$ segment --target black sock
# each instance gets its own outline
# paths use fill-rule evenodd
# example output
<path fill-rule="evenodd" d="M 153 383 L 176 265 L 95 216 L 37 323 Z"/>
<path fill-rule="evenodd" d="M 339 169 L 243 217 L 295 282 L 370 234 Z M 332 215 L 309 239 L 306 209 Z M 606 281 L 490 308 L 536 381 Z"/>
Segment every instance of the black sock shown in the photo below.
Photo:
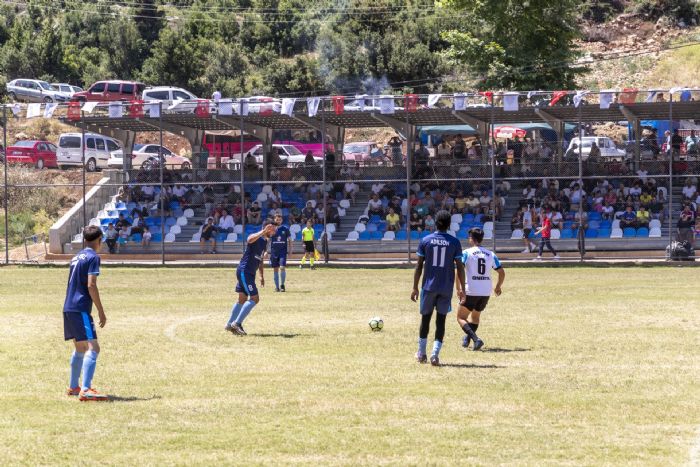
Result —
<path fill-rule="evenodd" d="M 479 326 L 479 324 L 477 323 L 468 323 L 472 331 L 476 332 Z"/>
<path fill-rule="evenodd" d="M 465 324 L 462 328 L 465 333 L 473 340 L 477 340 L 479 338 L 471 327 L 471 323 L 465 323 Z"/>
<path fill-rule="evenodd" d="M 419 331 L 419 337 L 422 339 L 427 339 L 429 332 L 430 323 L 432 316 L 432 312 L 429 314 L 425 315 L 421 315 L 421 323 Z"/>

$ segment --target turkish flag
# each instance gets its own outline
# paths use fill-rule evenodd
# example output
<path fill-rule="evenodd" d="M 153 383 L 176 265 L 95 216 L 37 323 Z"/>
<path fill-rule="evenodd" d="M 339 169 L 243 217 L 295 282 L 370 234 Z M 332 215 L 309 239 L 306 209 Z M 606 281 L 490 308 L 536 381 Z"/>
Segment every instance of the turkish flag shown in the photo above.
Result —
<path fill-rule="evenodd" d="M 332 96 L 332 98 L 333 108 L 336 115 L 341 115 L 344 111 L 344 96 Z"/>
<path fill-rule="evenodd" d="M 554 105 L 565 96 L 569 93 L 566 91 L 555 91 L 549 104 L 549 106 L 553 106 Z"/>

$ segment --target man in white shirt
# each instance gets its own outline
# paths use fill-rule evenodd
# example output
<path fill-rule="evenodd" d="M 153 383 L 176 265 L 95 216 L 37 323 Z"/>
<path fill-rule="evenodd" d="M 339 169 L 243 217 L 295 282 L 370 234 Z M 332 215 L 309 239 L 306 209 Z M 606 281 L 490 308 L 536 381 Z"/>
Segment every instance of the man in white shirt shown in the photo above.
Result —
<path fill-rule="evenodd" d="M 696 186 L 692 184 L 691 180 L 687 180 L 685 185 L 682 190 L 682 193 L 685 199 L 693 199 L 695 194 L 697 190 Z"/>
<path fill-rule="evenodd" d="M 221 93 L 217 90 L 216 89 L 212 95 L 212 100 L 213 100 L 218 103 L 218 102 L 221 98 Z"/>
<path fill-rule="evenodd" d="M 376 215 L 383 216 L 384 214 L 383 205 L 377 194 L 373 194 L 371 198 L 368 203 L 368 215 L 373 216 L 371 215 Z"/>
<path fill-rule="evenodd" d="M 232 216 L 225 210 L 223 210 L 219 222 L 218 227 L 219 231 L 229 233 L 233 232 L 235 224 Z"/>
<path fill-rule="evenodd" d="M 187 190 L 184 185 L 177 185 L 172 189 L 173 194 L 179 198 L 183 198 L 186 194 Z"/>
<path fill-rule="evenodd" d="M 344 190 L 345 196 L 346 198 L 350 198 L 354 203 L 355 199 L 356 193 L 359 189 L 358 185 L 352 182 L 347 182 L 344 186 Z"/>
<path fill-rule="evenodd" d="M 384 184 L 382 183 L 374 183 L 371 188 L 372 193 L 379 195 L 383 189 L 384 188 Z"/>

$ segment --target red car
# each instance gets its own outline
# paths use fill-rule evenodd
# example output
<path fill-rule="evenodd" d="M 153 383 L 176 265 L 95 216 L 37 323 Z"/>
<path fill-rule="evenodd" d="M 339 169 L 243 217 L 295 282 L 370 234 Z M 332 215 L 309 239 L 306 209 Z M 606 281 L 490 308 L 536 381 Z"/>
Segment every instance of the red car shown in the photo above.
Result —
<path fill-rule="evenodd" d="M 108 81 L 99 81 L 90 86 L 87 90 L 74 93 L 71 98 L 72 101 L 86 102 L 87 101 L 107 102 L 116 101 L 129 101 L 141 98 L 141 94 L 145 88 L 144 84 L 132 81 L 110 80 Z"/>
<path fill-rule="evenodd" d="M 32 166 L 38 169 L 42 169 L 46 167 L 58 168 L 56 153 L 57 149 L 55 145 L 46 141 L 30 140 L 18 141 L 12 146 L 8 147 L 6 151 L 8 164 L 18 164 Z"/>

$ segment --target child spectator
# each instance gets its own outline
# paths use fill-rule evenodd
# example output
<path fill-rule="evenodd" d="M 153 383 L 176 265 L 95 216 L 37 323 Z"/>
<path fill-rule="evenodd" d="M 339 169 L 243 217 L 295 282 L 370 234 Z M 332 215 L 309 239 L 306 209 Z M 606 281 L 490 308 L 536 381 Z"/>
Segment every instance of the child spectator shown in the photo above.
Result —
<path fill-rule="evenodd" d="M 117 247 L 117 254 L 118 252 L 119 254 L 121 245 L 125 245 L 128 241 L 129 235 L 129 229 L 130 228 L 126 227 L 119 230 L 119 231 Z"/>
<path fill-rule="evenodd" d="M 636 226 L 637 218 L 636 214 L 633 210 L 633 206 L 627 204 L 625 211 L 622 215 L 620 222 L 620 228 L 623 229 L 629 227 L 633 228 Z"/>
<path fill-rule="evenodd" d="M 432 233 L 436 231 L 436 223 L 435 221 L 430 214 L 426 216 L 424 223 L 425 230 Z"/>
<path fill-rule="evenodd" d="M 262 211 L 257 200 L 251 204 L 253 205 L 248 209 L 247 215 L 248 219 L 248 223 L 252 225 L 257 225 L 261 223 L 261 219 Z"/>
<path fill-rule="evenodd" d="M 396 232 L 400 230 L 400 216 L 395 212 L 393 208 L 389 208 L 389 212 L 386 218 L 387 225 L 386 230 Z"/>
<path fill-rule="evenodd" d="M 413 232 L 414 231 L 422 232 L 424 228 L 424 223 L 423 219 L 419 216 L 417 212 L 414 211 L 411 216 L 410 223 L 410 228 Z"/>
<path fill-rule="evenodd" d="M 115 253 L 115 248 L 117 243 L 118 231 L 114 228 L 114 223 L 110 223 L 107 230 L 105 234 L 106 243 L 108 247 L 110 255 Z"/>
<path fill-rule="evenodd" d="M 213 222 L 213 218 L 209 217 L 207 220 L 205 225 L 203 225 L 200 236 L 200 253 L 203 254 L 205 253 L 205 247 L 207 243 L 212 242 L 212 248 L 211 253 L 214 254 L 216 253 L 216 228 Z"/>
<path fill-rule="evenodd" d="M 147 249 L 150 245 L 152 237 L 152 235 L 148 227 L 146 226 L 145 225 L 142 235 L 142 246 Z"/>

